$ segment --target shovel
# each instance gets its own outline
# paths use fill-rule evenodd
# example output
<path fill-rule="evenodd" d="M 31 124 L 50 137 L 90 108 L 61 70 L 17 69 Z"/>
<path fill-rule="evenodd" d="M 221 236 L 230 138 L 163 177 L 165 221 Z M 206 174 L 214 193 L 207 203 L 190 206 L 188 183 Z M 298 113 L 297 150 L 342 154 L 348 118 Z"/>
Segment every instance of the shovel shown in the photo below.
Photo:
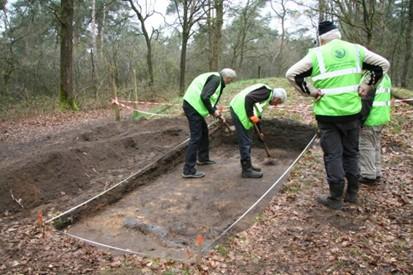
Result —
<path fill-rule="evenodd" d="M 263 136 L 264 136 L 262 132 L 259 129 L 257 125 L 257 124 L 254 123 L 254 126 L 257 133 L 261 142 L 263 143 L 267 156 L 268 157 L 264 160 L 264 164 L 267 165 L 274 165 L 276 164 L 274 159 L 272 158 L 267 145 L 264 140 Z"/>

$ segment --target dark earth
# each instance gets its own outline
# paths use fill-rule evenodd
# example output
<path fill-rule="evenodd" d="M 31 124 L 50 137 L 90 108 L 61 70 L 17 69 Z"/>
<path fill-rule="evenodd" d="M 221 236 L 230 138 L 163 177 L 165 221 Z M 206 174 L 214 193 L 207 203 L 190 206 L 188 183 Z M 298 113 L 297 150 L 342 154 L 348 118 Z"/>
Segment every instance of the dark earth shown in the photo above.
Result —
<path fill-rule="evenodd" d="M 314 129 L 293 120 L 273 120 L 263 122 L 263 130 L 272 155 L 276 161 L 272 166 L 265 165 L 266 154 L 261 143 L 254 141 L 253 158 L 255 163 L 263 168 L 264 175 L 262 179 L 242 179 L 235 134 L 226 133 L 223 128 L 217 130 L 211 138 L 211 158 L 217 161 L 216 165 L 198 168 L 208 175 L 202 179 L 185 180 L 181 178 L 183 153 L 177 154 L 178 164 L 158 164 L 168 166 L 153 177 L 147 180 L 139 187 L 114 204 L 108 205 L 100 211 L 90 212 L 68 228 L 69 233 L 103 243 L 149 255 L 183 260 L 189 257 L 213 240 L 263 194 L 279 177 L 304 148 L 314 134 Z M 5 142 L 0 145 L 0 211 L 31 213 L 41 210 L 56 214 L 78 204 L 107 189 L 168 152 L 188 137 L 187 120 L 181 116 L 176 118 L 114 122 L 102 122 L 55 134 L 48 134 L 32 140 L 21 142 Z M 237 231 L 247 228 L 257 212 L 265 206 L 265 201 L 236 227 Z M 202 236 L 202 243 L 196 243 L 195 238 Z"/>

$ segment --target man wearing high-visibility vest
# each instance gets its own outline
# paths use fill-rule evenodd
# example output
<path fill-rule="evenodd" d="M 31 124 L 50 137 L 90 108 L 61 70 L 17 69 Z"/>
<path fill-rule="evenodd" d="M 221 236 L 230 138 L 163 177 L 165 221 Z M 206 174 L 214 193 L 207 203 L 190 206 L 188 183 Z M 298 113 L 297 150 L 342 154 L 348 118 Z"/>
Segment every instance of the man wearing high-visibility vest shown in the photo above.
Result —
<path fill-rule="evenodd" d="M 335 25 L 328 21 L 319 22 L 318 33 L 318 42 L 320 46 L 309 50 L 308 54 L 287 71 L 286 76 L 296 89 L 303 94 L 315 97 L 313 108 L 320 133 L 320 144 L 324 154 L 324 161 L 330 192 L 329 196 L 318 196 L 317 201 L 323 205 L 332 209 L 342 209 L 345 177 L 348 183 L 344 201 L 351 203 L 357 203 L 359 184 L 359 150 L 358 146 L 359 140 L 360 116 L 362 107 L 361 99 L 382 77 L 389 69 L 389 62 L 384 58 L 372 52 L 360 45 L 351 43 L 341 40 L 341 34 Z M 371 75 L 369 83 L 359 84 L 364 70 Z M 306 81 L 306 77 L 311 77 L 313 84 Z"/>
<path fill-rule="evenodd" d="M 224 119 L 219 111 L 216 107 L 223 91 L 224 87 L 236 78 L 236 72 L 228 67 L 218 72 L 210 72 L 199 75 L 193 80 L 187 89 L 183 98 L 183 109 L 189 123 L 190 133 L 190 138 L 186 154 L 182 177 L 187 178 L 200 178 L 205 176 L 204 172 L 199 171 L 195 168 L 196 164 L 201 165 L 210 165 L 216 162 L 209 159 L 209 148 L 208 127 L 205 118 L 209 115 L 219 118 Z"/>
<path fill-rule="evenodd" d="M 267 85 L 259 83 L 260 84 L 255 84 L 244 89 L 231 100 L 230 105 L 231 115 L 236 129 L 241 159 L 242 177 L 247 178 L 261 178 L 263 175 L 260 168 L 253 166 L 251 160 L 251 148 L 252 142 L 251 133 L 255 123 L 258 126 L 264 109 L 269 105 L 277 105 L 284 102 L 287 97 L 286 91 L 281 88 L 272 89 Z"/>
<path fill-rule="evenodd" d="M 391 109 L 391 79 L 386 73 L 381 80 L 376 86 L 363 100 L 363 108 L 362 127 L 360 133 L 359 147 L 360 153 L 360 182 L 371 185 L 377 184 L 382 176 L 381 171 L 381 133 L 383 126 L 390 121 Z"/>

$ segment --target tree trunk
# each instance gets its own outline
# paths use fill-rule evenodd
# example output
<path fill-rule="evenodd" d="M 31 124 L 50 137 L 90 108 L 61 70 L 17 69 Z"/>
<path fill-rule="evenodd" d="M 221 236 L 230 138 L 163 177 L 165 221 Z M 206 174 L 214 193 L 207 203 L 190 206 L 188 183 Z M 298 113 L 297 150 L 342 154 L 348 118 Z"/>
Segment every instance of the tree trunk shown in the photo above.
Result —
<path fill-rule="evenodd" d="M 92 45 L 93 51 L 96 55 L 97 51 L 96 34 L 96 0 L 92 0 L 92 10 L 91 19 L 92 37 Z"/>
<path fill-rule="evenodd" d="M 80 39 L 82 31 L 82 19 L 80 13 L 81 15 L 81 5 L 80 1 L 73 1 L 73 43 L 75 47 L 80 43 Z M 75 53 L 74 51 L 74 56 L 76 56 Z"/>
<path fill-rule="evenodd" d="M 152 57 L 152 49 L 150 40 L 146 40 L 147 48 L 147 62 L 149 78 L 149 87 L 152 87 L 154 82 L 153 66 Z"/>
<path fill-rule="evenodd" d="M 77 110 L 78 108 L 75 101 L 73 90 L 73 15 L 74 11 L 73 0 L 61 0 L 61 14 L 60 18 L 61 22 L 60 38 L 61 36 L 60 53 L 60 103 L 63 108 L 67 108 L 73 110 Z"/>
<path fill-rule="evenodd" d="M 209 67 L 210 71 L 217 71 L 219 67 L 219 63 L 221 52 L 222 27 L 223 23 L 223 0 L 213 0 L 213 7 L 214 8 L 210 7 L 208 15 L 208 24 L 209 46 Z M 213 10 L 215 11 L 215 16 L 211 15 Z"/>
<path fill-rule="evenodd" d="M 107 10 L 106 9 L 105 3 L 102 3 L 101 6 L 102 7 L 98 6 L 99 8 L 99 12 L 100 16 L 97 19 L 98 23 L 97 24 L 97 32 L 96 43 L 97 51 L 99 54 L 99 60 L 102 60 L 103 58 L 104 35 L 104 25 L 105 23 Z"/>
<path fill-rule="evenodd" d="M 214 70 L 218 70 L 220 65 L 220 59 L 222 48 L 222 37 L 223 15 L 223 0 L 215 0 L 215 5 L 216 15 L 214 33 L 213 49 L 214 55 L 214 60 L 213 67 L 214 65 Z"/>
<path fill-rule="evenodd" d="M 7 2 L 7 0 L 0 0 L 0 10 L 1 10 L 5 11 Z"/>
<path fill-rule="evenodd" d="M 186 57 L 187 47 L 188 35 L 185 33 L 183 33 L 182 36 L 182 44 L 180 60 L 180 76 L 179 87 L 180 95 L 183 96 L 185 91 L 185 82 L 186 62 Z"/>
<path fill-rule="evenodd" d="M 180 66 L 180 71 L 179 88 L 179 92 L 181 96 L 183 96 L 185 91 L 185 83 L 186 63 L 186 59 L 187 43 L 189 39 L 190 31 L 190 22 L 188 22 L 189 18 L 188 17 L 189 8 L 189 4 L 187 0 L 182 1 L 184 6 L 183 5 L 182 28 L 182 43 L 181 47 Z"/>
<path fill-rule="evenodd" d="M 91 61 L 92 69 L 92 82 L 95 98 L 98 99 L 98 70 L 96 70 L 96 66 L 97 68 L 99 63 L 98 57 L 99 55 L 97 49 L 97 43 L 96 36 L 97 38 L 96 27 L 96 0 L 92 0 L 92 12 L 91 16 L 92 40 Z"/>
<path fill-rule="evenodd" d="M 209 57 L 208 55 L 209 67 L 209 71 L 213 71 L 213 61 L 214 57 L 213 52 L 213 43 L 214 37 L 213 39 L 214 33 L 214 18 L 213 14 L 212 3 L 210 3 L 214 0 L 208 0 L 208 11 L 206 15 L 207 15 L 208 37 L 208 51 Z"/>
<path fill-rule="evenodd" d="M 412 55 L 412 51 L 413 27 L 413 0 L 409 0 L 409 13 L 408 17 L 409 19 L 406 31 L 405 46 L 405 56 L 403 65 L 402 70 L 401 82 L 401 86 L 405 88 L 408 86 L 408 78 L 409 66 Z"/>
<path fill-rule="evenodd" d="M 285 4 L 285 0 L 281 0 L 282 13 L 281 11 L 281 13 L 276 10 L 271 1 L 271 7 L 280 19 L 281 21 L 281 39 L 278 53 L 275 55 L 272 61 L 273 65 L 276 69 L 276 71 L 275 75 L 278 76 L 281 74 L 283 67 L 282 69 L 283 61 L 283 53 L 285 41 L 285 21 L 287 13 L 287 10 Z"/>
<path fill-rule="evenodd" d="M 152 49 L 151 44 L 152 34 L 150 37 L 146 29 L 145 20 L 149 17 L 147 16 L 144 17 L 140 10 L 138 10 L 136 6 L 134 4 L 133 0 L 129 0 L 129 2 L 132 8 L 136 14 L 141 25 L 141 30 L 145 39 L 146 44 L 147 48 L 147 55 L 146 55 L 148 71 L 149 81 L 149 86 L 152 87 L 154 82 L 153 70 L 152 53 Z"/>

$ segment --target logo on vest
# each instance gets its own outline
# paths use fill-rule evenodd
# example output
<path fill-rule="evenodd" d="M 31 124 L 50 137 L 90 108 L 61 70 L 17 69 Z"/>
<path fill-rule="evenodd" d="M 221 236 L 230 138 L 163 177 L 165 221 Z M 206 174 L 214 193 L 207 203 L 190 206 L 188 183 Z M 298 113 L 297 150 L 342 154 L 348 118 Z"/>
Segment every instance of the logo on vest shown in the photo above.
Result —
<path fill-rule="evenodd" d="M 346 53 L 345 49 L 336 49 L 334 52 L 335 57 L 339 59 L 342 59 L 346 54 Z"/>

